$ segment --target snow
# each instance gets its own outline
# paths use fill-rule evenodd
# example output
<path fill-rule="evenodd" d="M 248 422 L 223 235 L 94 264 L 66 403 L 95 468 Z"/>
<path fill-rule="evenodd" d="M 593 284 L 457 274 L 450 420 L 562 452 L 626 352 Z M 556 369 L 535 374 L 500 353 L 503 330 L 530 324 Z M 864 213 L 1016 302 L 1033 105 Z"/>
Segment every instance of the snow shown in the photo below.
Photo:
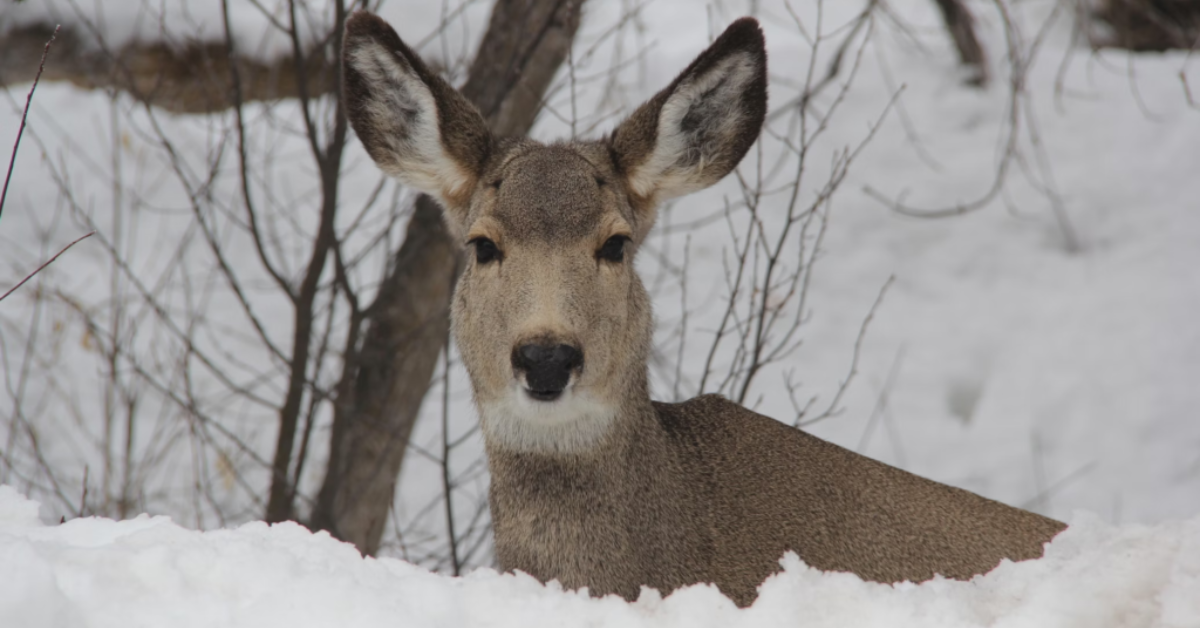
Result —
<path fill-rule="evenodd" d="M 1082 251 L 1068 253 L 1046 197 L 1036 191 L 1042 170 L 1016 168 L 1000 200 L 954 220 L 918 220 L 897 215 L 863 192 L 868 187 L 922 208 L 944 206 L 977 198 L 991 184 L 1007 112 L 1002 31 L 992 3 L 973 2 L 996 79 L 986 91 L 963 87 L 931 0 L 893 0 L 886 4 L 911 28 L 905 33 L 881 19 L 853 86 L 814 153 L 806 199 L 815 193 L 834 150 L 859 143 L 899 86 L 913 137 L 891 112 L 837 194 L 809 300 L 811 312 L 800 351 L 761 374 L 749 398 L 758 411 L 787 421 L 794 413 L 781 383 L 786 372 L 827 403 L 846 374 L 862 320 L 888 276 L 896 277 L 863 342 L 858 377 L 843 399 L 844 413 L 809 429 L 825 438 L 918 474 L 1070 522 L 1041 561 L 1006 565 L 973 581 L 882 586 L 842 574 L 819 574 L 790 559 L 753 608 L 741 612 L 703 586 L 640 601 L 596 600 L 483 568 L 456 580 L 392 558 L 363 560 L 349 547 L 291 525 L 244 523 L 262 514 L 230 478 L 230 469 L 252 488 L 266 487 L 266 473 L 244 458 L 189 457 L 186 423 L 166 410 L 142 422 L 135 448 L 146 456 L 144 504 L 159 517 L 128 520 L 74 519 L 58 526 L 40 525 L 36 505 L 0 488 L 0 626 L 117 625 L 643 625 L 1200 626 L 1200 221 L 1200 111 L 1187 103 L 1179 73 L 1200 86 L 1200 56 L 1072 49 L 1067 21 L 1051 24 L 1027 81 L 1029 103 L 1062 205 L 1079 235 Z M 108 168 L 113 155 L 123 156 L 127 203 L 138 201 L 118 242 L 154 285 L 194 227 L 142 114 L 122 98 L 46 82 L 39 87 L 0 230 L 0 287 L 6 287 L 82 232 L 57 192 L 52 165 L 70 173 L 77 196 L 107 236 L 116 230 Z M 0 350 L 14 366 L 28 337 L 48 348 L 41 367 L 59 379 L 27 382 L 26 405 L 50 464 L 74 482 L 98 482 L 102 364 L 77 316 L 43 303 L 40 294 L 64 294 L 96 310 L 113 300 L 107 257 L 94 241 L 85 241 L 0 306 Z M 682 353 L 682 395 L 692 396 L 724 294 L 722 262 L 731 245 L 729 229 L 720 219 L 684 231 L 659 229 L 648 245 L 678 265 L 690 235 L 687 299 L 667 265 L 646 254 L 637 260 L 654 296 L 663 366 L 654 369 L 656 399 L 672 397 L 675 325 L 687 311 L 690 343 Z M 613 93 L 598 93 L 599 82 L 579 87 L 577 110 L 628 111 L 663 86 L 750 3 L 720 2 L 700 12 L 690 0 L 655 0 L 636 19 L 637 43 L 651 45 L 648 59 L 629 64 Z M 222 33 L 218 2 L 25 1 L 0 7 L 0 29 L 49 17 L 69 23 L 104 12 L 110 45 L 159 36 L 159 13 L 171 39 Z M 249 109 L 254 146 L 282 165 L 271 190 L 287 206 L 309 208 L 313 182 L 293 102 Z M 778 2 L 762 1 L 775 107 L 793 95 L 810 50 Z M 440 492 L 440 467 L 410 454 L 397 492 L 396 515 L 440 534 L 441 508 L 421 509 Z M 222 400 L 205 409 L 229 419 L 226 428 L 266 459 L 274 442 L 273 415 Z M 158 121 L 200 167 L 229 119 L 161 115 Z M 731 178 L 664 211 L 661 224 L 681 225 L 715 214 L 741 191 Z M 235 36 L 242 47 L 265 58 L 285 53 L 289 45 L 268 35 L 264 15 L 235 1 Z M 390 3 L 383 12 L 410 42 L 435 31 L 443 9 L 435 3 Z M 487 15 L 486 3 L 476 2 L 440 43 L 421 48 L 433 58 L 473 47 Z M 361 208 L 378 177 L 357 143 L 348 149 L 343 203 Z M 38 475 L 0 477 L 41 502 L 44 521 L 57 521 L 79 494 L 59 495 Z M 295 212 L 282 232 L 287 267 L 298 269 L 315 213 Z M 430 394 L 413 440 L 430 452 L 440 449 L 440 394 Z M 627 2 L 589 2 L 581 42 L 615 25 Z M 475 423 L 463 372 L 454 370 L 450 412 L 458 435 Z M 259 293 L 256 304 L 280 344 L 292 333 L 285 305 Z M 216 295 L 199 315 L 228 324 L 227 337 L 248 336 L 228 298 Z M 301 491 L 310 493 L 320 479 L 328 422 L 318 424 Z M 0 146 L 11 146 L 25 89 L 16 85 L 0 115 Z M 1052 2 L 1010 3 L 1028 38 L 1046 21 Z M 248 353 L 225 365 L 234 376 L 267 372 L 271 357 Z M 227 522 L 187 497 L 200 481 L 209 483 Z M 548 140 L 571 132 L 567 121 L 543 114 L 533 135 Z M 9 413 L 17 387 L 17 368 L 1 374 L 0 412 Z M 859 3 L 827 2 L 826 30 L 845 22 Z M 13 415 L 0 414 L 5 457 L 16 438 Z M 152 357 L 170 338 L 141 336 L 136 349 Z M 252 277 L 257 261 L 247 246 L 231 256 Z M 560 114 L 572 110 L 561 81 L 551 103 Z M 459 468 L 467 468 L 482 447 L 468 440 Z M 813 3 L 793 2 L 811 31 Z M 278 395 L 278 380 L 265 379 L 264 394 Z M 590 71 L 606 67 L 602 51 Z"/>
<path fill-rule="evenodd" d="M 767 580 L 751 608 L 739 609 L 708 584 L 688 587 L 665 597 L 648 590 L 632 605 L 614 597 L 591 599 L 585 592 L 563 591 L 555 582 L 545 587 L 526 574 L 500 574 L 486 567 L 460 578 L 434 574 L 400 560 L 362 558 L 353 547 L 290 523 L 271 526 L 256 521 L 235 528 L 202 532 L 182 528 L 165 517 L 140 517 L 122 522 L 90 517 L 48 527 L 37 520 L 37 506 L 8 486 L 0 488 L 0 625 L 26 628 L 135 626 L 296 628 L 335 626 L 470 627 L 474 626 L 769 627 L 879 626 L 933 628 L 983 626 L 1194 627 L 1200 624 L 1200 518 L 1149 525 L 1112 526 L 1085 512 L 1075 515 L 1041 560 L 1002 564 L 990 573 L 966 582 L 937 579 L 925 583 L 888 585 L 865 582 L 851 574 L 818 572 L 791 554 L 782 559 L 783 572 Z"/>

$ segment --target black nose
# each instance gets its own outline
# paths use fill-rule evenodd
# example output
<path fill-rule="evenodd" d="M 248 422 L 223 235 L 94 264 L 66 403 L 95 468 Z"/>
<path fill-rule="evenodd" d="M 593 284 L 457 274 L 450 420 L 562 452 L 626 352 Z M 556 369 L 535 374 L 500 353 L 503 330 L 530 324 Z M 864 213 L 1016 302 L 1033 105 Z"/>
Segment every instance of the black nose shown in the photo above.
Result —
<path fill-rule="evenodd" d="M 558 398 L 567 384 L 572 371 L 582 366 L 583 356 L 580 350 L 572 346 L 563 344 L 552 345 L 536 344 L 525 344 L 516 348 L 512 355 L 512 363 L 515 370 L 524 372 L 530 395 L 538 400 L 551 401 Z"/>

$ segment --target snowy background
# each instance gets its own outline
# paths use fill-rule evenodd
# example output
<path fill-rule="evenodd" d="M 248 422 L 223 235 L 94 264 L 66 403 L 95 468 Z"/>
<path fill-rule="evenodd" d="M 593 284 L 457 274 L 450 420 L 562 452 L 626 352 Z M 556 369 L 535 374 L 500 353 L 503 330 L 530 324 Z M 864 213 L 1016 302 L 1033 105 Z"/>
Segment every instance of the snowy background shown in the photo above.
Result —
<path fill-rule="evenodd" d="M 148 452 L 140 508 L 169 517 L 119 522 L 79 519 L 60 526 L 39 526 L 33 505 L 0 488 L 0 625 L 373 625 L 410 617 L 412 625 L 1200 625 L 1200 109 L 1189 104 L 1181 73 L 1200 86 L 1200 61 L 1184 53 L 1091 52 L 1073 39 L 1071 18 L 1046 0 L 1010 6 L 1028 45 L 1040 36 L 1035 63 L 1028 70 L 1021 151 L 1000 195 L 978 211 L 940 220 L 905 218 L 865 191 L 921 208 L 953 206 L 983 196 L 1002 158 L 1009 104 L 1005 34 L 992 3 L 973 3 L 994 76 L 987 90 L 966 87 L 932 0 L 893 0 L 889 18 L 876 20 L 852 81 L 813 156 L 803 193 L 811 197 L 825 179 L 835 150 L 857 146 L 883 117 L 829 206 L 829 226 L 812 276 L 802 347 L 759 376 L 746 400 L 760 412 L 791 422 L 795 411 L 785 380 L 802 384 L 800 400 L 817 395 L 821 408 L 845 380 L 864 318 L 889 277 L 895 277 L 863 338 L 856 376 L 841 401 L 839 414 L 809 428 L 814 434 L 944 483 L 1071 522 L 1043 562 L 1005 566 L 973 583 L 933 582 L 919 586 L 878 587 L 849 576 L 816 574 L 792 561 L 751 611 L 740 612 L 702 587 L 633 605 L 556 592 L 520 576 L 498 576 L 483 569 L 458 581 L 394 559 L 363 560 L 350 548 L 297 527 L 251 524 L 262 509 L 247 498 L 238 481 L 265 492 L 267 474 L 244 458 L 189 457 L 187 435 L 194 428 L 162 410 L 138 434 L 134 449 Z M 190 253 L 161 242 L 182 242 L 192 225 L 145 129 L 149 123 L 127 99 L 60 84 L 41 84 L 0 226 L 0 287 L 5 289 L 85 229 L 58 184 L 66 178 L 89 219 L 140 268 L 186 266 Z M 0 434 L 6 441 L 0 480 L 43 503 L 41 521 L 56 522 L 81 498 L 25 470 L 45 463 L 81 484 L 102 465 L 94 446 L 104 431 L 106 398 L 96 383 L 100 359 L 72 307 L 103 308 L 133 289 L 111 279 L 111 261 L 94 241 L 85 241 L 0 306 Z M 637 263 L 652 288 L 660 329 L 656 398 L 695 394 L 710 341 L 704 335 L 717 326 L 733 236 L 721 210 L 742 194 L 734 178 L 676 203 L 666 213 Z M 768 36 L 773 108 L 790 101 L 803 79 L 812 49 L 780 3 L 653 1 L 639 8 L 627 44 L 647 51 L 622 67 L 619 90 L 581 86 L 572 104 L 561 90 L 553 103 L 559 110 L 602 111 L 579 128 L 602 130 L 671 80 L 727 22 L 755 8 Z M 382 13 L 423 53 L 451 69 L 472 48 L 488 18 L 482 1 L 455 12 L 452 26 L 431 37 L 446 13 L 431 3 L 385 3 Z M 101 15 L 117 41 L 221 31 L 216 2 L 163 3 L 168 15 L 139 21 L 104 3 L 77 4 L 91 19 Z M 422 456 L 407 456 L 393 516 L 437 531 L 440 468 Z M 270 184 L 298 202 L 312 192 L 301 138 L 271 126 L 272 157 L 296 172 Z M 218 408 L 232 431 L 269 458 L 275 415 L 231 402 Z M 213 152 L 212 129 L 228 124 L 227 116 L 159 116 L 173 138 L 195 149 L 194 164 Z M 630 10 L 631 2 L 597 2 L 588 5 L 576 48 L 580 57 Z M 347 156 L 343 202 L 358 208 L 379 181 L 377 172 L 355 142 Z M 71 2 L 3 4 L 0 30 L 44 19 L 47 12 L 71 24 Z M 816 4 L 793 3 L 809 32 L 835 32 L 861 9 L 858 2 L 828 3 L 818 26 Z M 235 15 L 235 33 L 265 58 L 280 54 L 287 44 L 263 35 L 262 13 L 249 10 Z M 460 435 L 474 423 L 465 374 L 453 369 L 449 412 Z M 440 437 L 441 395 L 431 393 L 412 442 L 433 451 Z M 0 110 L 0 146 L 11 146 L 26 86 L 11 87 Z M 570 119 L 543 114 L 533 135 L 548 140 L 571 132 Z M 203 317 L 220 322 L 232 308 L 219 294 L 204 301 Z M 292 102 L 260 108 L 263 121 L 297 120 Z M 206 476 L 218 503 L 197 503 L 188 488 Z M 1078 250 L 1068 248 L 1054 210 L 1056 202 L 1078 237 Z M 487 478 L 476 475 L 461 497 L 468 515 Z M 22 440 L 35 433 L 45 460 L 22 459 Z M 478 441 L 469 440 L 460 452 L 460 471 L 479 459 Z M 395 537 L 387 554 L 429 566 Z M 133 337 L 134 349 L 153 358 L 160 341 L 152 336 Z M 43 347 L 28 370 L 20 358 L 28 342 Z M 239 356 L 238 368 L 254 371 L 262 356 Z M 321 465 L 313 463 L 302 487 L 320 483 Z M 312 231 L 313 215 L 296 215 L 297 232 Z M 752 181 L 757 166 L 753 150 L 740 171 Z M 115 196 L 112 184 L 115 162 L 127 191 Z M 597 69 L 617 54 L 611 47 L 596 51 Z M 764 171 L 771 166 L 775 140 L 764 140 Z M 278 338 L 290 337 L 289 317 L 279 317 Z M 688 334 L 680 351 L 677 333 L 686 312 Z M 257 297 L 268 319 L 280 304 Z M 776 135 L 787 134 L 785 118 L 771 122 Z"/>

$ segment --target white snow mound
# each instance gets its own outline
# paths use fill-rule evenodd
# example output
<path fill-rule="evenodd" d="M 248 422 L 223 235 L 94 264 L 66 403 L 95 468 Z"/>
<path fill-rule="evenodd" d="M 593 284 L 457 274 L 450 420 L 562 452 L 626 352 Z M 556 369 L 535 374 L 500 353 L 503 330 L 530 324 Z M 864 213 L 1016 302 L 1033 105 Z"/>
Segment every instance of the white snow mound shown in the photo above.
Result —
<path fill-rule="evenodd" d="M 88 517 L 49 527 L 36 520 L 37 505 L 9 487 L 0 485 L 0 627 L 208 626 L 265 628 L 422 626 L 613 626 L 746 627 L 801 626 L 1004 626 L 1133 626 L 1200 627 L 1200 518 L 1150 525 L 1110 525 L 1087 513 L 1077 513 L 1041 560 L 1001 564 L 995 571 L 967 582 L 938 579 L 921 584 L 881 585 L 842 573 L 824 573 L 808 567 L 792 553 L 783 558 L 784 571 L 762 585 L 760 598 L 750 609 L 738 609 L 713 587 L 698 584 L 664 598 L 649 589 L 632 605 L 614 597 L 593 600 L 584 592 L 563 591 L 556 583 L 545 587 L 531 577 L 482 569 L 460 578 L 438 575 L 399 560 L 362 558 L 353 547 L 295 524 L 247 524 L 234 529 L 201 532 L 184 529 L 164 517 L 143 516 L 127 522 Z"/>

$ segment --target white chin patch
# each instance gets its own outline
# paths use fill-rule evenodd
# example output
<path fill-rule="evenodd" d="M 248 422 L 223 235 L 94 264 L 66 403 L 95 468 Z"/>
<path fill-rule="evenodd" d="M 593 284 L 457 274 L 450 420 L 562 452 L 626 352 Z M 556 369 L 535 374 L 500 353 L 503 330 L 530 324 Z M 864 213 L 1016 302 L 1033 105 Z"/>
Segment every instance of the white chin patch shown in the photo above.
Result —
<path fill-rule="evenodd" d="M 586 391 L 580 391 L 577 386 L 569 385 L 555 401 L 540 401 L 531 397 L 522 385 L 514 381 L 500 398 L 479 403 L 483 431 L 488 440 L 510 450 L 525 452 L 554 453 L 576 453 L 593 449 L 609 430 L 616 415 L 616 407 L 600 401 Z"/>

